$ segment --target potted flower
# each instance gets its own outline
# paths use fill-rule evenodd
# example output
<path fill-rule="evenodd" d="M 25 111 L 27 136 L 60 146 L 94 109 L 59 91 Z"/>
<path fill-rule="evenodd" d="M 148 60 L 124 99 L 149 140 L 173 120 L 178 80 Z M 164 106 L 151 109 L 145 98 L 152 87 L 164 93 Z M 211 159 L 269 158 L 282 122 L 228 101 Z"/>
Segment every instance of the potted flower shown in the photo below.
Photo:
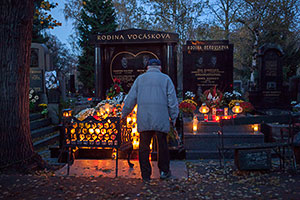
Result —
<path fill-rule="evenodd" d="M 187 118 L 193 117 L 193 112 L 196 110 L 197 104 L 196 102 L 190 99 L 186 99 L 182 101 L 179 105 L 179 109 L 183 116 L 184 117 L 189 117 Z"/>

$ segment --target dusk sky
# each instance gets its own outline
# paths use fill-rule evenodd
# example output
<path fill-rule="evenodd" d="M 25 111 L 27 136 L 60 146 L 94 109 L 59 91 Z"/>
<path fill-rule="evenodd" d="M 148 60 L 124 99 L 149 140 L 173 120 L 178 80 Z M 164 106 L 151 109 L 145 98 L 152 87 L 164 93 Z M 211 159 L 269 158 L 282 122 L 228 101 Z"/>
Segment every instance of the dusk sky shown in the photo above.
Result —
<path fill-rule="evenodd" d="M 55 19 L 62 23 L 62 26 L 58 27 L 56 27 L 50 31 L 51 34 L 57 36 L 60 41 L 65 44 L 70 48 L 69 42 L 68 41 L 69 37 L 72 33 L 72 21 L 68 20 L 68 21 L 65 20 L 63 10 L 65 2 L 65 0 L 61 0 L 58 2 L 58 6 L 51 11 L 51 13 L 54 19 Z"/>

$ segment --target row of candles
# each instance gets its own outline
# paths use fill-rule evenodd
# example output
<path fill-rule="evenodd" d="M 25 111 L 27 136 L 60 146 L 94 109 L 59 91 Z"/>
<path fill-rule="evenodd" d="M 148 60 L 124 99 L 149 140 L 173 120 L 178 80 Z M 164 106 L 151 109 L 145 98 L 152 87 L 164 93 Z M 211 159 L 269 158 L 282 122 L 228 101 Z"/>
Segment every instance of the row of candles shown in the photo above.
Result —
<path fill-rule="evenodd" d="M 238 102 L 237 104 L 236 102 L 235 106 L 231 109 L 234 114 L 233 115 L 229 115 L 228 116 L 229 110 L 227 107 L 222 110 L 223 111 L 223 115 L 219 116 L 218 114 L 217 116 L 217 110 L 216 108 L 212 108 L 211 115 L 212 121 L 215 122 L 219 122 L 221 118 L 222 119 L 227 119 L 236 118 L 238 114 L 242 113 L 243 111 L 243 109 Z M 204 102 L 199 109 L 199 112 L 203 114 L 205 123 L 206 122 L 208 122 L 208 114 L 210 110 L 210 109 Z M 193 119 L 193 133 L 196 134 L 198 129 L 198 120 L 197 116 L 194 116 Z M 257 124 L 255 124 L 251 126 L 253 130 L 256 134 L 259 130 L 259 125 Z"/>

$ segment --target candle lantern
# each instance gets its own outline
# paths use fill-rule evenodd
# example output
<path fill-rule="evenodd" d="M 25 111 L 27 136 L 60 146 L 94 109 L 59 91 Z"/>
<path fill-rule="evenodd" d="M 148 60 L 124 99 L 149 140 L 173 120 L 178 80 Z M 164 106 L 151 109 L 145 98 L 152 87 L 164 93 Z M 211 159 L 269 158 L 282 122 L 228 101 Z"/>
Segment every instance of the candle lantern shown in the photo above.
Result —
<path fill-rule="evenodd" d="M 209 107 L 205 104 L 207 103 L 203 103 L 199 109 L 199 112 L 203 114 L 207 114 L 209 111 Z"/>
<path fill-rule="evenodd" d="M 227 116 L 228 114 L 228 107 L 225 107 L 224 110 L 224 116 Z"/>
<path fill-rule="evenodd" d="M 209 112 L 209 107 L 205 104 L 207 103 L 203 103 L 199 109 L 199 112 L 203 114 L 204 114 L 204 121 L 208 121 L 208 117 L 207 113 Z"/>
<path fill-rule="evenodd" d="M 254 132 L 257 133 L 259 130 L 259 125 L 258 124 L 254 124 L 252 127 Z"/>
<path fill-rule="evenodd" d="M 232 112 L 236 114 L 238 114 L 242 113 L 243 109 L 240 105 L 239 103 L 236 103 L 234 107 L 232 108 Z"/>
<path fill-rule="evenodd" d="M 72 109 L 65 109 L 61 112 L 63 112 L 63 117 L 65 118 L 73 116 L 72 115 Z"/>
<path fill-rule="evenodd" d="M 196 134 L 198 129 L 197 125 L 198 127 L 198 121 L 197 116 L 194 116 L 193 121 L 193 133 Z"/>

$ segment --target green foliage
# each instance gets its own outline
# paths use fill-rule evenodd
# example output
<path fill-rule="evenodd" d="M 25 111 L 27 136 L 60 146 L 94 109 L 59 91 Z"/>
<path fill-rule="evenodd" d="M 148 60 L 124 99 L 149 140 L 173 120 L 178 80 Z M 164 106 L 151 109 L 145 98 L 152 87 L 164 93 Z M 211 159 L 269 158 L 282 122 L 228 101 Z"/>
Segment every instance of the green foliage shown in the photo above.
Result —
<path fill-rule="evenodd" d="M 80 72 L 79 79 L 90 92 L 94 89 L 94 48 L 89 41 L 89 37 L 92 35 L 110 32 L 115 31 L 117 26 L 115 18 L 115 14 L 111 0 L 90 0 L 88 1 L 83 1 L 82 8 L 80 15 L 80 21 L 77 28 L 79 36 L 79 46 L 81 47 L 82 53 L 79 57 L 79 62 L 78 71 Z"/>

